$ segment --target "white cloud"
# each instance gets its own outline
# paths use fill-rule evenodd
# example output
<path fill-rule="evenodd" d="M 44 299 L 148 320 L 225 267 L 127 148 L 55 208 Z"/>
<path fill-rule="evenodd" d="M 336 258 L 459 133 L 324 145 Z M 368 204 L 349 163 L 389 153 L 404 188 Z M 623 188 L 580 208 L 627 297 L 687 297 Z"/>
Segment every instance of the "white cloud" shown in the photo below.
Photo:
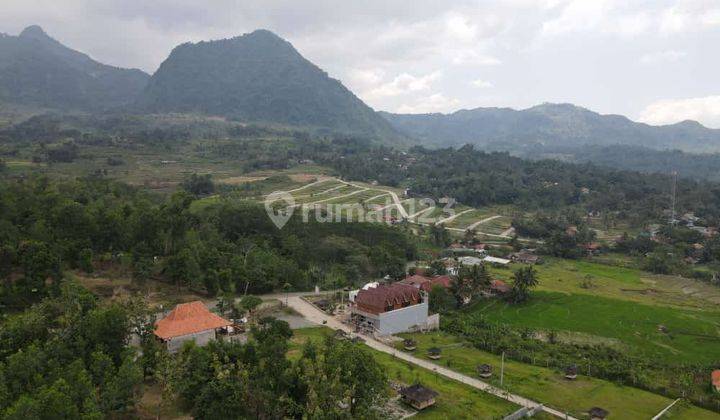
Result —
<path fill-rule="evenodd" d="M 397 109 L 397 113 L 404 113 L 415 114 L 420 113 L 449 112 L 457 110 L 457 109 L 461 102 L 459 99 L 453 98 L 449 98 L 440 93 L 436 93 L 434 94 L 420 98 L 411 104 L 404 104 Z"/>
<path fill-rule="evenodd" d="M 401 95 L 413 92 L 423 91 L 429 89 L 433 81 L 437 80 L 441 76 L 441 71 L 436 71 L 429 74 L 421 76 L 415 76 L 408 73 L 402 73 L 397 76 L 391 81 L 383 84 L 369 91 L 366 95 L 372 98 L 395 96 Z"/>
<path fill-rule="evenodd" d="M 720 9 L 712 9 L 714 10 L 709 10 L 704 13 L 701 18 L 702 23 L 707 26 L 720 26 Z"/>
<path fill-rule="evenodd" d="M 478 88 L 490 88 L 495 87 L 493 83 L 489 81 L 481 79 L 477 79 L 473 81 L 470 83 L 474 86 Z"/>
<path fill-rule="evenodd" d="M 450 52 L 451 57 L 451 62 L 456 65 L 466 65 L 492 66 L 501 64 L 501 60 L 490 55 L 484 54 L 476 50 L 468 49 L 462 49 L 454 52 Z"/>
<path fill-rule="evenodd" d="M 687 56 L 687 53 L 683 51 L 668 50 L 666 51 L 662 51 L 650 53 L 645 54 L 640 57 L 639 62 L 646 65 L 670 62 L 674 62 L 679 60 Z"/>
<path fill-rule="evenodd" d="M 686 120 L 694 120 L 710 127 L 720 128 L 720 95 L 713 96 L 679 99 L 667 99 L 654 102 L 647 106 L 640 114 L 639 120 L 654 125 L 675 123 Z"/>

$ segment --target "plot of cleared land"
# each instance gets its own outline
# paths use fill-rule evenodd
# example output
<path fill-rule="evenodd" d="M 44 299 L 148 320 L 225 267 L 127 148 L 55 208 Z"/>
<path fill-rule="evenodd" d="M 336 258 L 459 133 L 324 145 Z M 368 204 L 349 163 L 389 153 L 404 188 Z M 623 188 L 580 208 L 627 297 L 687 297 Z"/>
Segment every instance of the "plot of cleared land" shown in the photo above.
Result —
<path fill-rule="evenodd" d="M 473 224 L 477 222 L 496 215 L 496 214 L 489 209 L 483 208 L 485 209 L 474 209 L 466 213 L 461 214 L 456 218 L 446 224 L 447 227 L 457 228 L 464 229 Z M 478 228 L 479 231 L 483 229 Z"/>
<path fill-rule="evenodd" d="M 439 205 L 439 204 L 430 199 L 413 198 L 403 199 L 402 204 L 408 213 L 408 214 L 412 215 L 422 210 L 426 209 L 430 207 Z"/>
<path fill-rule="evenodd" d="M 649 419 L 671 403 L 671 399 L 635 388 L 618 385 L 611 382 L 583 376 L 574 381 L 567 381 L 560 371 L 516 362 L 506 359 L 504 373 L 503 387 L 511 392 L 529 397 L 578 418 L 585 418 L 583 414 L 591 407 L 600 406 L 623 418 L 638 418 Z M 414 338 L 417 343 L 417 349 L 413 352 L 415 356 L 427 359 L 427 350 L 432 347 L 442 348 L 442 359 L 434 362 L 470 376 L 477 376 L 477 365 L 488 364 L 493 367 L 493 377 L 483 380 L 499 387 L 501 360 L 500 356 L 479 350 L 450 335 L 438 332 L 425 334 L 403 334 L 403 338 Z M 683 413 L 675 418 L 692 419 L 707 419 L 716 418 L 717 414 L 692 406 L 686 406 Z"/>
<path fill-rule="evenodd" d="M 342 197 L 326 202 L 332 204 L 356 204 L 365 203 L 365 200 L 376 196 L 382 192 L 375 190 L 365 190 L 365 191 L 354 194 L 350 196 Z"/>
<path fill-rule="evenodd" d="M 493 219 L 481 224 L 475 228 L 475 230 L 486 233 L 499 235 L 501 234 L 511 227 L 512 218 L 506 216 L 502 216 L 497 218 Z"/>
<path fill-rule="evenodd" d="M 366 204 L 381 205 L 385 205 L 393 203 L 392 197 L 389 193 L 377 191 L 376 190 L 377 194 L 366 201 Z"/>
<path fill-rule="evenodd" d="M 360 191 L 362 189 L 347 185 L 342 185 L 328 193 L 322 193 L 322 191 L 326 191 L 327 187 L 318 193 L 308 194 L 301 190 L 301 194 L 293 194 L 296 204 L 311 203 L 319 202 L 324 203 L 353 192 Z M 336 188 L 332 184 L 331 187 Z"/>
<path fill-rule="evenodd" d="M 628 346 L 629 351 L 659 360 L 674 362 L 679 359 L 689 362 L 712 363 L 717 362 L 717 352 L 720 347 L 720 311 L 689 310 L 647 305 L 639 303 L 584 294 L 569 294 L 541 291 L 534 291 L 531 301 L 520 305 L 510 305 L 500 301 L 480 302 L 468 310 L 479 312 L 492 321 L 540 330 L 549 330 L 573 332 L 594 336 L 599 340 L 606 339 L 617 340 Z M 667 332 L 658 331 L 659 324 L 667 327 Z"/>
<path fill-rule="evenodd" d="M 373 354 L 377 362 L 384 368 L 389 380 L 401 382 L 407 384 L 420 383 L 440 392 L 435 405 L 417 414 L 412 418 L 431 419 L 457 419 L 461 418 L 490 419 L 501 418 L 515 411 L 518 407 L 508 402 L 458 382 L 453 381 L 385 354 L 368 348 Z M 319 343 L 333 331 L 328 328 L 306 328 L 294 331 L 289 357 L 298 357 L 302 344 L 308 340 L 313 340 Z M 550 417 L 542 415 L 534 417 L 541 419 Z"/>

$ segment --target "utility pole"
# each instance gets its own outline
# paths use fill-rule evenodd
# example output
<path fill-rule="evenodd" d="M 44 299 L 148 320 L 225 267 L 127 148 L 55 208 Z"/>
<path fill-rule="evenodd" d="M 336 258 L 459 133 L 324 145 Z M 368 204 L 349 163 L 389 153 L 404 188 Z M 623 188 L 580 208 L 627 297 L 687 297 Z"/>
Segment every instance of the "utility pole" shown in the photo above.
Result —
<path fill-rule="evenodd" d="M 500 381 L 500 385 L 501 389 L 503 387 L 504 375 L 504 360 L 505 352 L 502 352 L 501 365 L 501 372 Z"/>

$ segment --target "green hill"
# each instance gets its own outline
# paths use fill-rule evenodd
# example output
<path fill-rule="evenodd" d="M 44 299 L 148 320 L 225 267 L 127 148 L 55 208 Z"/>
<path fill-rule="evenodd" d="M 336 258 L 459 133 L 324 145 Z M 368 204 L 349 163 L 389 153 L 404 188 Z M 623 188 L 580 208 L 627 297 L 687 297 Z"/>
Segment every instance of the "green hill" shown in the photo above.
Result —
<path fill-rule="evenodd" d="M 183 44 L 175 48 L 153 76 L 137 103 L 139 109 L 146 112 L 177 112 L 224 116 L 242 121 L 271 123 L 328 129 L 335 132 L 355 133 L 376 138 L 393 144 L 404 139 L 390 125 L 337 80 L 330 78 L 328 74 L 301 56 L 289 42 L 266 30 L 258 30 L 235 38 L 205 42 Z"/>
<path fill-rule="evenodd" d="M 442 146 L 456 146 L 468 143 L 502 150 L 521 151 L 540 146 L 557 148 L 589 145 L 602 146 L 621 144 L 659 149 L 678 149 L 694 152 L 720 151 L 720 130 L 707 128 L 692 120 L 665 126 L 654 126 L 635 122 L 621 115 L 604 115 L 570 104 L 543 104 L 524 110 L 516 110 L 508 108 L 479 108 L 459 111 L 449 114 L 401 114 L 381 113 L 396 129 L 429 145 Z"/>
<path fill-rule="evenodd" d="M 66 47 L 46 34 L 40 26 L 29 26 L 17 36 L 0 34 L 0 104 L 11 104 L 55 108 L 63 110 L 100 110 L 113 108 L 131 102 L 144 87 L 149 77 L 146 73 L 135 69 L 125 69 L 109 66 L 96 61 L 84 54 Z"/>

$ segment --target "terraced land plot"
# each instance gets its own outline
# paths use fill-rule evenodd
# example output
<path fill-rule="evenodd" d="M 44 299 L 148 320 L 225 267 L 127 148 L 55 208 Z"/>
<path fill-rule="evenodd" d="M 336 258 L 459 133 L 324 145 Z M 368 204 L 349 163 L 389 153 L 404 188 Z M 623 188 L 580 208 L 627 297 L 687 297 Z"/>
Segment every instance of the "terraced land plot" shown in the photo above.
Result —
<path fill-rule="evenodd" d="M 485 208 L 483 209 L 474 209 L 468 212 L 464 213 L 460 215 L 456 218 L 449 222 L 444 225 L 447 227 L 465 229 L 469 226 L 475 223 L 483 220 L 498 215 L 490 209 Z M 484 226 L 482 224 L 478 226 Z"/>
<path fill-rule="evenodd" d="M 327 188 L 319 192 L 306 194 L 304 190 L 298 191 L 304 193 L 300 195 L 294 195 L 297 193 L 293 193 L 297 205 L 298 204 L 325 203 L 351 193 L 361 191 L 361 189 L 350 185 L 337 185 L 330 187 L 334 189 L 328 192 Z"/>
<path fill-rule="evenodd" d="M 438 205 L 434 201 L 430 199 L 413 198 L 409 198 L 401 201 L 401 203 L 406 210 L 409 215 L 411 216 L 429 208 Z"/>
<path fill-rule="evenodd" d="M 501 234 L 511 227 L 512 219 L 506 216 L 500 216 L 500 217 L 486 222 L 479 225 L 474 229 L 477 231 L 492 234 L 499 235 Z"/>
<path fill-rule="evenodd" d="M 327 202 L 329 204 L 365 204 L 366 200 L 375 197 L 382 192 L 375 190 L 365 190 L 349 196 L 344 197 L 340 197 Z"/>

